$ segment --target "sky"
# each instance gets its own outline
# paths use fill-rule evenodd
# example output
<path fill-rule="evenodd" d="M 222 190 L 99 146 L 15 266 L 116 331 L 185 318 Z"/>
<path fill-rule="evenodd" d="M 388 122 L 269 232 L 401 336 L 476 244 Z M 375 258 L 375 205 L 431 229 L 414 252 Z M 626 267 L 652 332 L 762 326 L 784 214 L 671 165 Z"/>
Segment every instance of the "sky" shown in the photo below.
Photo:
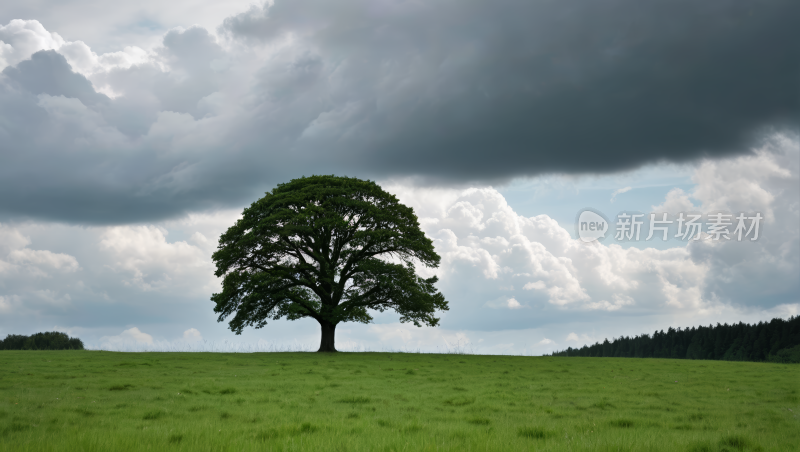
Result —
<path fill-rule="evenodd" d="M 237 336 L 215 317 L 210 296 L 221 289 L 211 257 L 220 235 L 239 218 L 243 209 L 280 183 L 312 174 L 333 174 L 373 180 L 413 208 L 443 261 L 438 269 L 417 268 L 421 275 L 435 275 L 450 307 L 436 329 L 399 323 L 396 313 L 376 313 L 373 324 L 341 324 L 336 331 L 340 350 L 468 351 L 474 353 L 534 355 L 667 328 L 766 320 L 800 314 L 800 31 L 794 25 L 800 4 L 791 0 L 519 1 L 388 0 L 142 1 L 111 5 L 83 0 L 0 3 L 0 336 L 56 330 L 80 337 L 88 347 L 119 350 L 315 350 L 320 328 L 313 320 L 275 321 Z M 577 221 L 587 208 L 608 224 L 606 236 L 584 241 Z M 703 228 L 697 241 L 678 233 L 680 215 L 699 215 Z M 622 215 L 642 215 L 641 237 L 618 235 Z M 728 239 L 708 228 L 717 214 L 729 215 Z M 672 221 L 663 235 L 650 217 Z M 735 234 L 740 213 L 748 234 Z"/>

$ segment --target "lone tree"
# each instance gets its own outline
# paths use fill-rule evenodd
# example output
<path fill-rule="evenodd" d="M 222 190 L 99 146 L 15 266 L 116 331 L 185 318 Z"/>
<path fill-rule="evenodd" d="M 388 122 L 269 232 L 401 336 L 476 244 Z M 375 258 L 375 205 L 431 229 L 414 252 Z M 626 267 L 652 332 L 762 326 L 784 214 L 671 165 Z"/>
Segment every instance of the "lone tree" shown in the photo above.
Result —
<path fill-rule="evenodd" d="M 433 316 L 437 310 L 448 310 L 447 300 L 434 287 L 438 277 L 425 279 L 416 275 L 413 263 L 417 261 L 428 267 L 438 267 L 440 259 L 431 242 L 420 229 L 417 218 L 413 211 L 373 182 L 354 178 L 312 175 L 281 184 L 244 210 L 243 217 L 220 237 L 218 249 L 212 257 L 216 265 L 216 276 L 223 277 L 222 292 L 212 296 L 219 322 L 232 315 L 229 328 L 239 335 L 246 326 L 264 327 L 269 319 L 287 318 L 292 321 L 310 316 L 321 325 L 320 352 L 335 352 L 335 329 L 338 323 L 350 321 L 369 323 L 372 319 L 369 310 L 383 311 L 393 309 L 401 315 L 400 321 L 437 326 L 439 319 Z"/>

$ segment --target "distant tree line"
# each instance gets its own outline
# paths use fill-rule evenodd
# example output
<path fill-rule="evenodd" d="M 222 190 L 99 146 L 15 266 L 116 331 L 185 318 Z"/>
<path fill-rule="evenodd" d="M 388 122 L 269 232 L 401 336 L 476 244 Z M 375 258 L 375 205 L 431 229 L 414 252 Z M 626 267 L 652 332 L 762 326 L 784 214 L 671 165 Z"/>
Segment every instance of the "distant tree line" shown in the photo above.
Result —
<path fill-rule="evenodd" d="M 70 338 L 67 334 L 60 332 L 44 332 L 34 334 L 30 336 L 9 334 L 4 340 L 0 341 L 0 350 L 83 350 L 84 346 L 82 342 L 79 338 Z"/>
<path fill-rule="evenodd" d="M 794 316 L 786 320 L 777 318 L 770 321 L 751 325 L 742 323 L 730 325 L 726 324 L 713 326 L 682 329 L 669 327 L 667 331 L 656 331 L 652 336 L 647 334 L 633 337 L 622 337 L 583 347 L 554 352 L 553 356 L 667 358 L 742 361 L 763 361 L 800 363 L 800 316 Z"/>

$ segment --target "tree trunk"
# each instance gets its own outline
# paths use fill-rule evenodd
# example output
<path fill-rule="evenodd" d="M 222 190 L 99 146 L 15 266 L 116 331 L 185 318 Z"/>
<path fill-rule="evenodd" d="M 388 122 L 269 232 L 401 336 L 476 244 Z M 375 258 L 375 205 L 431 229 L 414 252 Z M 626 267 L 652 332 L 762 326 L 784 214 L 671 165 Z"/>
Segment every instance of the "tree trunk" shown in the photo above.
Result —
<path fill-rule="evenodd" d="M 336 352 L 335 345 L 335 331 L 336 325 L 326 322 L 321 322 L 321 340 L 320 347 L 318 352 Z"/>

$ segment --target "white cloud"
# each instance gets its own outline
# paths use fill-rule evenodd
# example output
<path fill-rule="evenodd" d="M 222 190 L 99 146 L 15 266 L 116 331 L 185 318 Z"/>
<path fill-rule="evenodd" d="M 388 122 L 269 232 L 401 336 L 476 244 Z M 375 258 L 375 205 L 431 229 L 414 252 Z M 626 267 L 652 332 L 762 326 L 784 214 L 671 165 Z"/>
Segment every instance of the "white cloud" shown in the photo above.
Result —
<path fill-rule="evenodd" d="M 175 0 L 168 3 L 156 0 L 142 0 L 131 3 L 79 2 L 59 3 L 48 3 L 45 8 L 41 2 L 18 2 L 4 3 L 4 17 L 35 17 L 52 29 L 60 31 L 64 37 L 85 42 L 91 46 L 107 49 L 121 48 L 132 43 L 140 47 L 148 48 L 158 43 L 160 35 L 170 29 L 191 24 L 198 24 L 210 30 L 215 29 L 224 17 L 244 11 L 253 3 L 261 3 L 250 0 L 231 0 L 223 2 L 212 0 Z"/>
<path fill-rule="evenodd" d="M 17 229 L 0 223 L 0 256 L 6 256 L 11 252 L 25 248 L 31 243 L 29 238 L 25 236 Z"/>
<path fill-rule="evenodd" d="M 209 242 L 209 241 L 203 234 L 198 231 L 195 231 L 192 235 L 190 239 L 190 240 L 198 246 L 206 246 Z"/>
<path fill-rule="evenodd" d="M 762 147 L 754 150 L 754 155 L 748 155 L 736 158 L 704 160 L 695 169 L 692 179 L 696 185 L 690 194 L 677 187 L 669 191 L 663 203 L 652 207 L 652 212 L 664 212 L 674 215 L 680 212 L 697 211 L 707 214 L 720 211 L 729 212 L 761 212 L 769 223 L 774 221 L 776 196 L 786 196 L 785 190 L 792 188 L 798 176 L 794 170 L 797 168 L 798 140 L 796 136 L 778 134 L 772 136 Z M 696 201 L 701 205 L 697 206 L 692 200 Z"/>
<path fill-rule="evenodd" d="M 191 328 L 183 332 L 183 340 L 189 342 L 199 342 L 203 341 L 202 335 L 196 328 Z"/>
<path fill-rule="evenodd" d="M 134 327 L 124 331 L 117 337 L 124 340 L 132 340 L 138 343 L 154 343 L 151 335 L 141 332 L 138 328 Z"/>
<path fill-rule="evenodd" d="M 143 225 L 145 226 L 122 226 L 106 228 L 99 243 L 101 250 L 109 252 L 113 262 L 110 267 L 127 277 L 123 280 L 125 284 L 143 291 L 156 291 L 166 293 L 184 293 L 188 291 L 199 294 L 207 294 L 216 287 L 211 277 L 213 270 L 209 254 L 202 249 L 183 241 L 171 243 L 167 241 L 167 230 L 161 227 Z"/>
<path fill-rule="evenodd" d="M 561 226 L 545 215 L 529 218 L 521 217 L 512 210 L 498 192 L 490 188 L 464 190 L 445 213 L 434 221 L 427 219 L 423 222 L 442 256 L 442 279 L 475 278 L 469 274 L 476 269 L 485 279 L 498 280 L 502 287 L 516 286 L 520 278 L 528 279 L 520 285 L 526 292 L 534 289 L 545 294 L 549 303 L 559 306 L 582 306 L 589 309 L 619 309 L 631 305 L 636 292 L 641 290 L 639 279 L 652 279 L 662 290 L 644 297 L 657 305 L 666 302 L 665 288 L 676 289 L 681 294 L 688 282 L 692 286 L 702 283 L 702 269 L 691 261 L 689 253 L 684 249 L 662 251 L 656 250 L 623 249 L 617 245 L 590 246 L 573 240 Z"/>
<path fill-rule="evenodd" d="M 118 349 L 127 345 L 135 345 L 146 344 L 150 345 L 154 344 L 152 336 L 139 330 L 139 327 L 132 327 L 115 336 L 104 336 L 99 339 L 104 349 Z"/>
<path fill-rule="evenodd" d="M 42 279 L 51 279 L 56 278 L 56 284 L 63 284 L 63 277 L 80 271 L 80 265 L 75 257 L 64 253 L 58 253 L 47 250 L 30 249 L 31 240 L 16 228 L 0 224 L 0 290 L 5 289 L 12 285 L 25 288 L 32 298 L 46 303 L 63 305 L 68 303 L 70 299 L 69 294 L 63 293 L 64 287 L 49 289 L 42 288 Z"/>
<path fill-rule="evenodd" d="M 627 187 L 621 188 L 614 191 L 612 194 L 610 201 L 611 202 L 613 203 L 617 195 L 625 193 L 631 190 L 633 188 L 629 186 Z"/>
<path fill-rule="evenodd" d="M 15 65 L 21 61 L 29 59 L 32 54 L 41 50 L 57 49 L 64 45 L 65 41 L 58 33 L 48 31 L 36 20 L 26 20 L 14 19 L 6 25 L 0 25 L 0 72 L 6 67 Z"/>
<path fill-rule="evenodd" d="M 576 345 L 580 346 L 585 345 L 592 344 L 597 341 L 597 338 L 586 334 L 579 334 L 574 332 L 570 332 L 566 337 L 565 342 L 572 343 L 571 345 Z M 614 331 L 612 337 L 617 337 L 621 335 L 621 331 Z M 603 337 L 602 335 L 598 337 Z"/>
<path fill-rule="evenodd" d="M 797 188 L 800 184 L 800 143 L 797 136 L 779 135 L 771 137 L 763 147 L 755 150 L 755 154 L 727 159 L 703 161 L 698 165 L 692 178 L 696 185 L 690 197 L 701 204 L 696 210 L 706 214 L 721 211 L 733 214 L 744 213 L 751 215 L 758 211 L 764 218 L 760 226 L 759 239 L 755 243 L 749 240 L 721 242 L 702 240 L 690 244 L 688 248 L 693 262 L 707 270 L 704 285 L 682 290 L 667 282 L 662 281 L 669 304 L 678 307 L 699 306 L 712 300 L 743 305 L 779 302 L 792 293 L 796 300 L 798 287 L 796 275 L 800 270 L 800 212 Z M 765 296 L 765 287 L 771 288 L 767 292 L 780 295 Z M 664 206 L 671 202 L 669 194 Z"/>
<path fill-rule="evenodd" d="M 150 62 L 153 56 L 141 48 L 132 46 L 125 47 L 122 51 L 111 52 L 100 55 L 95 54 L 88 45 L 81 41 L 66 43 L 57 49 L 60 54 L 64 55 L 74 71 L 89 77 L 98 72 L 107 72 L 117 69 L 128 69 L 135 65 L 145 64 Z"/>
<path fill-rule="evenodd" d="M 417 212 L 426 212 L 419 220 L 442 256 L 442 265 L 438 272 L 446 295 L 463 303 L 470 299 L 494 300 L 487 303 L 476 303 L 473 309 L 498 308 L 533 306 L 532 314 L 543 301 L 564 309 L 615 312 L 658 312 L 690 317 L 719 312 L 722 306 L 758 306 L 769 302 L 761 296 L 764 278 L 771 280 L 784 302 L 796 295 L 796 279 L 789 274 L 798 272 L 798 172 L 798 141 L 794 138 L 776 135 L 766 148 L 758 150 L 755 155 L 698 163 L 693 178 L 696 184 L 690 195 L 679 189 L 670 191 L 664 204 L 655 208 L 670 212 L 694 209 L 693 198 L 702 209 L 760 210 L 773 219 L 762 225 L 762 238 L 753 243 L 701 241 L 666 249 L 623 247 L 613 242 L 586 244 L 573 240 L 565 229 L 546 215 L 527 217 L 519 216 L 492 187 L 466 189 L 457 194 L 450 192 L 447 201 L 423 195 L 425 189 L 405 189 L 403 200 L 410 203 Z M 512 291 L 513 304 L 500 290 L 507 292 L 509 287 L 522 287 L 521 291 Z M 522 324 L 524 316 L 505 319 L 506 324 Z"/>
<path fill-rule="evenodd" d="M 681 212 L 685 212 L 696 211 L 697 209 L 690 199 L 690 195 L 686 193 L 680 188 L 675 188 L 669 191 L 664 202 L 659 205 L 651 207 L 651 211 L 655 213 L 668 213 L 671 217 Z"/>
<path fill-rule="evenodd" d="M 98 56 L 88 45 L 81 41 L 66 42 L 58 33 L 47 31 L 38 20 L 28 20 L 14 19 L 6 25 L 0 25 L 0 71 L 9 66 L 14 66 L 20 62 L 28 59 L 35 53 L 42 50 L 54 50 L 64 56 L 74 71 L 87 77 L 94 82 L 96 91 L 115 97 L 119 95 L 108 84 L 100 82 L 104 79 L 102 75 L 118 69 L 128 69 L 135 65 L 148 64 L 158 64 L 157 56 L 135 46 L 126 46 L 122 51 L 110 52 Z M 93 78 L 96 74 L 101 74 L 101 78 Z"/>
<path fill-rule="evenodd" d="M 75 274 L 82 270 L 76 258 L 68 254 L 30 248 L 33 242 L 16 227 L 0 224 L 0 311 L 5 312 L 4 317 L 14 325 L 19 318 L 36 318 L 42 313 L 57 315 L 72 307 L 74 303 L 70 294 L 76 287 L 74 283 Z"/>
<path fill-rule="evenodd" d="M 506 296 L 500 296 L 485 303 L 484 306 L 494 309 L 500 309 L 504 310 L 509 309 L 519 309 L 523 307 L 515 298 Z M 498 290 L 504 290 L 503 288 Z"/>
<path fill-rule="evenodd" d="M 3 298 L 0 328 L 12 328 L 12 332 L 23 332 L 27 325 L 64 324 L 64 315 L 75 310 L 105 313 L 96 320 L 87 320 L 78 326 L 92 327 L 136 323 L 140 329 L 149 322 L 154 312 L 186 330 L 190 324 L 203 332 L 210 327 L 203 323 L 211 311 L 210 294 L 219 291 L 219 281 L 215 276 L 211 255 L 216 247 L 216 241 L 205 237 L 217 237 L 241 215 L 239 209 L 202 214 L 194 214 L 157 225 L 98 227 L 81 227 L 50 223 L 0 224 L 0 294 Z M 180 305 L 191 302 L 199 307 L 188 312 Z M 59 251 L 35 249 L 45 245 L 59 247 Z M 167 240 L 177 235 L 181 240 Z M 215 331 L 225 328 L 214 325 Z M 111 336 L 106 330 L 101 336 Z"/>
<path fill-rule="evenodd" d="M 590 310 L 596 310 L 615 311 L 620 309 L 624 306 L 634 304 L 634 300 L 630 296 L 617 294 L 614 294 L 614 299 L 613 303 L 606 300 L 601 300 L 598 302 L 587 303 L 586 308 Z M 668 282 L 662 281 L 665 285 L 667 290 L 672 287 Z M 673 301 L 673 297 L 668 297 L 668 304 Z M 678 307 L 682 307 L 680 304 Z"/>
<path fill-rule="evenodd" d="M 798 155 L 798 140 L 787 136 L 777 135 L 761 149 L 757 149 L 755 155 L 723 160 L 707 160 L 698 167 L 693 178 L 697 186 L 692 196 L 702 203 L 702 211 L 707 212 L 719 211 L 738 212 L 761 212 L 769 223 L 775 220 L 774 206 L 777 195 L 782 194 L 776 189 L 793 187 L 798 176 L 796 172 Z"/>
<path fill-rule="evenodd" d="M 49 268 L 66 272 L 74 272 L 78 270 L 79 266 L 77 260 L 72 256 L 60 253 L 56 253 L 46 250 L 34 250 L 27 248 L 11 251 L 8 255 L 9 261 L 18 265 L 33 266 Z"/>
<path fill-rule="evenodd" d="M 526 283 L 523 287 L 524 290 L 542 290 L 546 288 L 546 284 L 542 281 L 537 281 L 535 282 L 530 282 Z"/>

